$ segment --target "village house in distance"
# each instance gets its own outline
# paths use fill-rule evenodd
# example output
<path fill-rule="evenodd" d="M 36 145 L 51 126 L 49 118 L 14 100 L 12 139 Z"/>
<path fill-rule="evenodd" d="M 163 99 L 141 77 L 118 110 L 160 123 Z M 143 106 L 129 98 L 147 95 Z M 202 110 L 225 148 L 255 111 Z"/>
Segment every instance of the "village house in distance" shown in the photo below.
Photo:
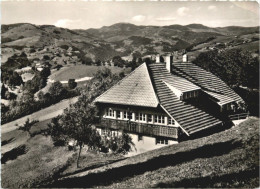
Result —
<path fill-rule="evenodd" d="M 212 128 L 221 127 L 227 124 L 231 123 L 229 115 L 239 112 L 243 112 L 243 106 L 244 102 L 240 96 L 236 93 L 220 79 L 211 73 L 188 61 L 186 53 L 181 62 L 173 62 L 173 55 L 168 55 L 163 58 L 159 56 L 156 57 L 156 63 L 148 64 L 144 63 L 123 79 L 96 99 L 95 102 L 100 110 L 101 126 L 111 129 L 121 130 L 159 138 L 161 137 L 178 140 L 179 136 L 190 136 L 195 134 Z"/>

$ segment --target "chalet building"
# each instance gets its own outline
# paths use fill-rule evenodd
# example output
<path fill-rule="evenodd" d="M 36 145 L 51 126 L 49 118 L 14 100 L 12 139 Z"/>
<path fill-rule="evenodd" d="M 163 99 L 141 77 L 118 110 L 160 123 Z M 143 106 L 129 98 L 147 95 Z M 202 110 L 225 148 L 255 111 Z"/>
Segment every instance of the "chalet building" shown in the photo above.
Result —
<path fill-rule="evenodd" d="M 173 62 L 173 56 L 167 56 L 164 62 L 160 62 L 160 58 L 156 58 L 156 63 L 148 64 L 144 63 L 137 68 L 127 76 L 96 99 L 95 101 L 100 111 L 100 115 L 101 121 L 99 126 L 112 129 L 118 129 L 140 134 L 158 137 L 165 137 L 174 139 L 178 139 L 180 135 L 184 134 L 188 136 L 192 135 L 210 128 L 223 126 L 228 121 L 228 115 L 238 111 L 240 103 L 244 103 L 240 96 L 238 95 L 220 79 L 211 73 L 187 61 L 187 57 L 185 54 L 181 63 Z"/>

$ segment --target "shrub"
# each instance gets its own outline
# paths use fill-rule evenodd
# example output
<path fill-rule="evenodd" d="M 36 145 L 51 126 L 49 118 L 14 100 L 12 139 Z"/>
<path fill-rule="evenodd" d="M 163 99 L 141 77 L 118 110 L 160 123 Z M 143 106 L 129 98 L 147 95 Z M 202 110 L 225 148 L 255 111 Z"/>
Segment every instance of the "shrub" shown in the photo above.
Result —
<path fill-rule="evenodd" d="M 77 85 L 77 82 L 76 84 L 75 79 L 69 79 L 68 81 L 68 85 L 70 89 L 74 89 Z"/>

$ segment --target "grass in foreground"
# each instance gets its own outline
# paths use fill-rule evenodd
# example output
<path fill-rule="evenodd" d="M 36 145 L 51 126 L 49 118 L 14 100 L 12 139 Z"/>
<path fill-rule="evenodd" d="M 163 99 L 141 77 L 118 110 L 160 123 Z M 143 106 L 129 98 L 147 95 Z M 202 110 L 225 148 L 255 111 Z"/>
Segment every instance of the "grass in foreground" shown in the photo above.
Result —
<path fill-rule="evenodd" d="M 80 162 L 81 169 L 76 168 L 77 151 L 69 151 L 67 147 L 54 147 L 51 138 L 39 134 L 46 129 L 48 124 L 51 120 L 47 120 L 36 123 L 30 130 L 33 137 L 30 138 L 27 133 L 20 130 L 15 130 L 2 134 L 2 147 L 1 169 L 2 173 L 1 178 L 2 188 L 24 188 L 37 187 L 51 183 L 53 180 L 63 176 L 74 174 L 78 172 L 102 166 L 123 159 L 123 156 L 90 153 L 83 149 Z"/>
<path fill-rule="evenodd" d="M 254 188 L 259 186 L 259 119 L 250 118 L 250 119 L 237 126 L 225 131 L 214 134 L 210 136 L 183 142 L 179 144 L 170 146 L 138 155 L 116 163 L 89 171 L 84 174 L 78 174 L 73 177 L 62 179 L 53 184 L 52 187 L 92 187 L 127 188 L 140 188 L 163 187 L 195 187 L 218 188 L 235 187 L 246 188 L 244 187 Z"/>

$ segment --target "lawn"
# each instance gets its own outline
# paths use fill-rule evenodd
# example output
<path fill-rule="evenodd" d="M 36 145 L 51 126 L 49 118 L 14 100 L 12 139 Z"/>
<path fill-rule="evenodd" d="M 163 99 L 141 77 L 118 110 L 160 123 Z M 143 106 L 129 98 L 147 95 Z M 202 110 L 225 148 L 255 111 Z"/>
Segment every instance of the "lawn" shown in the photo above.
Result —
<path fill-rule="evenodd" d="M 30 137 L 28 133 L 17 129 L 2 134 L 1 142 L 2 146 L 1 153 L 1 173 L 2 171 L 1 180 L 2 188 L 22 188 L 39 187 L 45 184 L 49 184 L 56 178 L 73 174 L 82 171 L 99 167 L 124 159 L 124 157 L 119 155 L 97 153 L 93 152 L 87 152 L 86 148 L 83 148 L 80 160 L 80 168 L 76 168 L 77 153 L 77 149 L 71 151 L 66 147 L 54 147 L 52 140 L 49 136 L 45 136 L 40 132 L 47 128 L 47 124 L 52 120 L 50 119 L 36 123 L 30 130 L 32 137 Z"/>
<path fill-rule="evenodd" d="M 57 81 L 67 81 L 70 79 L 77 79 L 87 77 L 93 77 L 94 74 L 100 69 L 104 68 L 104 66 L 96 66 L 78 65 L 74 65 L 76 66 L 64 67 L 60 69 L 60 70 L 53 73 L 50 77 L 50 79 Z M 123 71 L 127 72 L 125 73 L 130 73 L 131 69 L 132 68 L 127 68 L 125 69 L 117 67 L 109 67 L 107 68 L 111 69 L 112 73 L 119 73 Z"/>
<path fill-rule="evenodd" d="M 79 188 L 83 187 L 134 188 L 157 188 L 161 187 L 174 188 L 180 187 L 191 188 L 197 187 L 212 188 L 255 188 L 259 186 L 259 119 L 251 118 L 250 119 L 230 129 L 205 137 L 183 142 L 176 145 L 169 146 L 132 157 L 126 159 L 113 164 L 81 173 L 62 179 L 50 186 L 55 187 L 75 187 Z"/>
<path fill-rule="evenodd" d="M 16 130 L 2 134 L 2 187 L 7 188 L 30 187 L 72 187 L 76 188 L 97 187 L 121 188 L 182 187 L 188 187 L 225 188 L 229 187 L 254 188 L 259 186 L 259 118 L 251 118 L 239 125 L 227 130 L 205 137 L 183 142 L 127 158 L 121 156 L 109 155 L 100 153 L 88 152 L 84 148 L 80 161 L 80 169 L 76 168 L 76 156 L 77 151 L 70 151 L 65 147 L 54 147 L 51 138 L 43 135 L 39 134 L 40 130 L 44 129 L 49 121 L 47 120 L 38 123 L 30 130 L 37 135 L 30 138 L 26 133 L 20 130 Z M 55 182 L 50 184 L 55 178 Z"/>
<path fill-rule="evenodd" d="M 69 151 L 64 147 L 54 147 L 50 137 L 46 137 L 42 135 L 37 135 L 32 138 L 27 138 L 23 135 L 17 135 L 9 144 L 2 145 L 2 148 L 5 148 L 5 145 L 11 145 L 11 143 L 16 143 L 17 147 L 8 152 L 7 151 L 4 155 L 2 151 L 1 168 L 1 173 L 2 171 L 1 180 L 2 188 L 25 188 L 34 187 L 41 183 L 46 181 L 53 177 L 67 166 L 69 158 L 73 155 L 74 151 Z M 16 140 L 19 138 L 23 138 L 26 140 Z M 24 133 L 21 130 L 20 134 Z M 4 158 L 5 161 L 3 161 L 3 156 Z"/>

